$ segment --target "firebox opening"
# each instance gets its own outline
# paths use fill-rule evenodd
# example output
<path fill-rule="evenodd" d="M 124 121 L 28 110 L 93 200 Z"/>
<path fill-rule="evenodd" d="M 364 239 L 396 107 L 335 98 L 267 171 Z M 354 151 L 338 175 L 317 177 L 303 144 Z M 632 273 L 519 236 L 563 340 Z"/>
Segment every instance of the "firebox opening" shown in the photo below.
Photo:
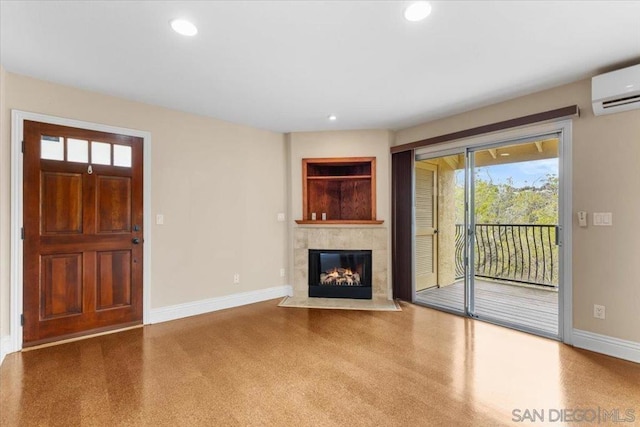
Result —
<path fill-rule="evenodd" d="M 372 259 L 370 250 L 318 250 L 310 249 L 309 254 L 309 297 L 318 297 L 372 299 L 372 280 L 371 282 Z"/>

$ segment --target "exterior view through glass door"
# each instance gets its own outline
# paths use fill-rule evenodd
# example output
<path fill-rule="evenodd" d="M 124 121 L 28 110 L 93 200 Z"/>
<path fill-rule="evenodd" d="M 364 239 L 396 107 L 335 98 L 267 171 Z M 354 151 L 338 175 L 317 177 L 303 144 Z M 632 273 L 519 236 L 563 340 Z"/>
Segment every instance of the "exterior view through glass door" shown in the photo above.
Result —
<path fill-rule="evenodd" d="M 415 200 L 415 243 L 416 253 L 421 254 L 416 259 L 416 271 L 415 276 L 416 290 L 423 290 L 437 285 L 438 267 L 438 241 L 437 237 L 438 223 L 438 203 L 437 199 L 438 191 L 438 169 L 437 164 L 426 162 L 416 163 L 415 174 L 416 195 Z"/>
<path fill-rule="evenodd" d="M 415 266 L 416 302 L 546 336 L 559 337 L 559 286 L 560 256 L 557 243 L 559 220 L 559 159 L 560 139 L 558 133 L 507 143 L 468 148 L 461 154 L 416 159 L 415 180 Z M 420 223 L 424 221 L 425 186 L 420 183 L 422 172 L 418 172 L 423 164 L 436 165 L 438 191 L 433 212 L 437 212 L 437 252 L 428 252 L 420 242 Z M 419 281 L 422 266 L 426 259 L 433 259 L 437 274 L 436 283 Z"/>
<path fill-rule="evenodd" d="M 458 152 L 438 157 L 434 157 L 423 160 L 415 160 L 415 239 L 415 301 L 439 307 L 443 310 L 465 313 L 465 234 L 464 230 L 465 220 L 465 152 Z"/>

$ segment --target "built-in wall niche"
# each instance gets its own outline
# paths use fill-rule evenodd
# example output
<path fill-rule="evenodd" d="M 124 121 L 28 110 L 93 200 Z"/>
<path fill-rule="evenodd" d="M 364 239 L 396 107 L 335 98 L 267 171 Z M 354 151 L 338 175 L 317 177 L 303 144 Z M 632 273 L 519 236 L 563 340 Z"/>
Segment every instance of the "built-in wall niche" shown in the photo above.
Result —
<path fill-rule="evenodd" d="M 356 158 L 326 158 L 302 159 L 303 193 L 303 219 L 295 221 L 299 224 L 339 224 L 380 224 L 384 221 L 378 221 L 376 217 L 376 157 L 358 157 Z"/>

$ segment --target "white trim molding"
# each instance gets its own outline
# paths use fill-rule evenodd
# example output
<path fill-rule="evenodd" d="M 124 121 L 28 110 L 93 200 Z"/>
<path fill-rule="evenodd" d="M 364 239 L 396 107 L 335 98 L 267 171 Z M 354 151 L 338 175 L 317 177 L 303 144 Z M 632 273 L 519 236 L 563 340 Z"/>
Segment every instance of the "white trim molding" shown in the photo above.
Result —
<path fill-rule="evenodd" d="M 573 345 L 576 347 L 631 361 L 636 363 L 640 363 L 640 343 L 621 339 L 582 330 L 573 329 Z"/>
<path fill-rule="evenodd" d="M 11 336 L 7 335 L 8 336 L 0 337 L 0 367 L 5 357 L 8 353 L 10 353 L 9 349 L 11 348 Z"/>
<path fill-rule="evenodd" d="M 28 120 L 51 124 L 138 137 L 143 138 L 143 214 L 144 222 L 143 237 L 144 241 L 143 264 L 143 323 L 149 323 L 151 296 L 151 228 L 152 223 L 151 198 L 151 132 L 137 130 L 52 116 L 17 110 L 12 110 L 11 135 L 11 258 L 10 285 L 11 289 L 10 312 L 10 335 L 8 339 L 9 345 L 3 345 L 1 349 L 5 354 L 21 350 L 23 333 L 20 321 L 23 304 L 23 247 L 20 232 L 23 220 L 23 166 L 22 143 L 24 130 L 23 125 L 24 121 Z"/>
<path fill-rule="evenodd" d="M 291 285 L 283 285 L 259 290 L 240 293 L 180 304 L 154 309 L 151 310 L 150 323 L 154 324 L 212 312 L 224 309 L 236 307 L 282 297 L 291 296 L 293 291 Z"/>

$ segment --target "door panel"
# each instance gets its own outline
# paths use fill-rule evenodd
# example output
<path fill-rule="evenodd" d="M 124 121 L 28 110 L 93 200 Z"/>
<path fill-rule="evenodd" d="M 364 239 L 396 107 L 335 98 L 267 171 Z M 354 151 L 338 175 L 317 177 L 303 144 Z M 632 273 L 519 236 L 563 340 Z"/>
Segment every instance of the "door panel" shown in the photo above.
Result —
<path fill-rule="evenodd" d="M 98 194 L 98 233 L 118 233 L 131 231 L 131 179 L 128 177 L 98 176 L 97 192 Z"/>
<path fill-rule="evenodd" d="M 416 159 L 415 164 L 416 183 L 415 188 L 415 220 L 417 232 L 414 240 L 416 271 L 416 294 L 415 301 L 421 303 L 455 312 L 463 313 L 465 308 L 464 273 L 465 275 L 464 244 L 465 235 L 464 230 L 465 219 L 464 212 L 464 187 L 466 164 L 466 156 L 461 152 L 453 152 L 443 155 Z"/>
<path fill-rule="evenodd" d="M 120 306 L 130 305 L 131 301 L 131 251 L 113 251 L 109 252 L 97 252 L 97 264 L 98 268 L 97 273 L 97 302 L 96 309 L 100 310 Z"/>
<path fill-rule="evenodd" d="M 524 140 L 470 149 L 470 175 L 473 179 L 470 194 L 470 227 L 473 231 L 473 246 L 470 252 L 473 268 L 469 281 L 470 294 L 468 312 L 472 316 L 547 336 L 557 337 L 559 333 L 559 305 L 558 290 L 560 285 L 558 276 L 559 250 L 555 242 L 555 231 L 559 223 L 559 135 L 553 134 Z"/>
<path fill-rule="evenodd" d="M 25 121 L 24 180 L 24 314 L 23 343 L 25 347 L 56 340 L 141 323 L 142 319 L 142 238 L 143 233 L 142 176 L 142 140 L 138 138 L 61 126 Z"/>
<path fill-rule="evenodd" d="M 71 233 L 75 234 L 82 233 L 82 201 L 83 197 L 82 186 L 82 175 L 70 173 L 50 172 L 43 172 L 41 180 L 42 185 L 41 192 L 41 205 L 40 210 L 42 217 L 42 230 L 43 234 L 67 234 Z"/>
<path fill-rule="evenodd" d="M 72 315 L 76 315 L 82 312 L 82 274 L 83 256 L 79 253 L 71 254 L 50 255 L 42 256 L 41 261 L 42 270 L 41 277 L 42 296 L 41 317 L 45 319 Z"/>

